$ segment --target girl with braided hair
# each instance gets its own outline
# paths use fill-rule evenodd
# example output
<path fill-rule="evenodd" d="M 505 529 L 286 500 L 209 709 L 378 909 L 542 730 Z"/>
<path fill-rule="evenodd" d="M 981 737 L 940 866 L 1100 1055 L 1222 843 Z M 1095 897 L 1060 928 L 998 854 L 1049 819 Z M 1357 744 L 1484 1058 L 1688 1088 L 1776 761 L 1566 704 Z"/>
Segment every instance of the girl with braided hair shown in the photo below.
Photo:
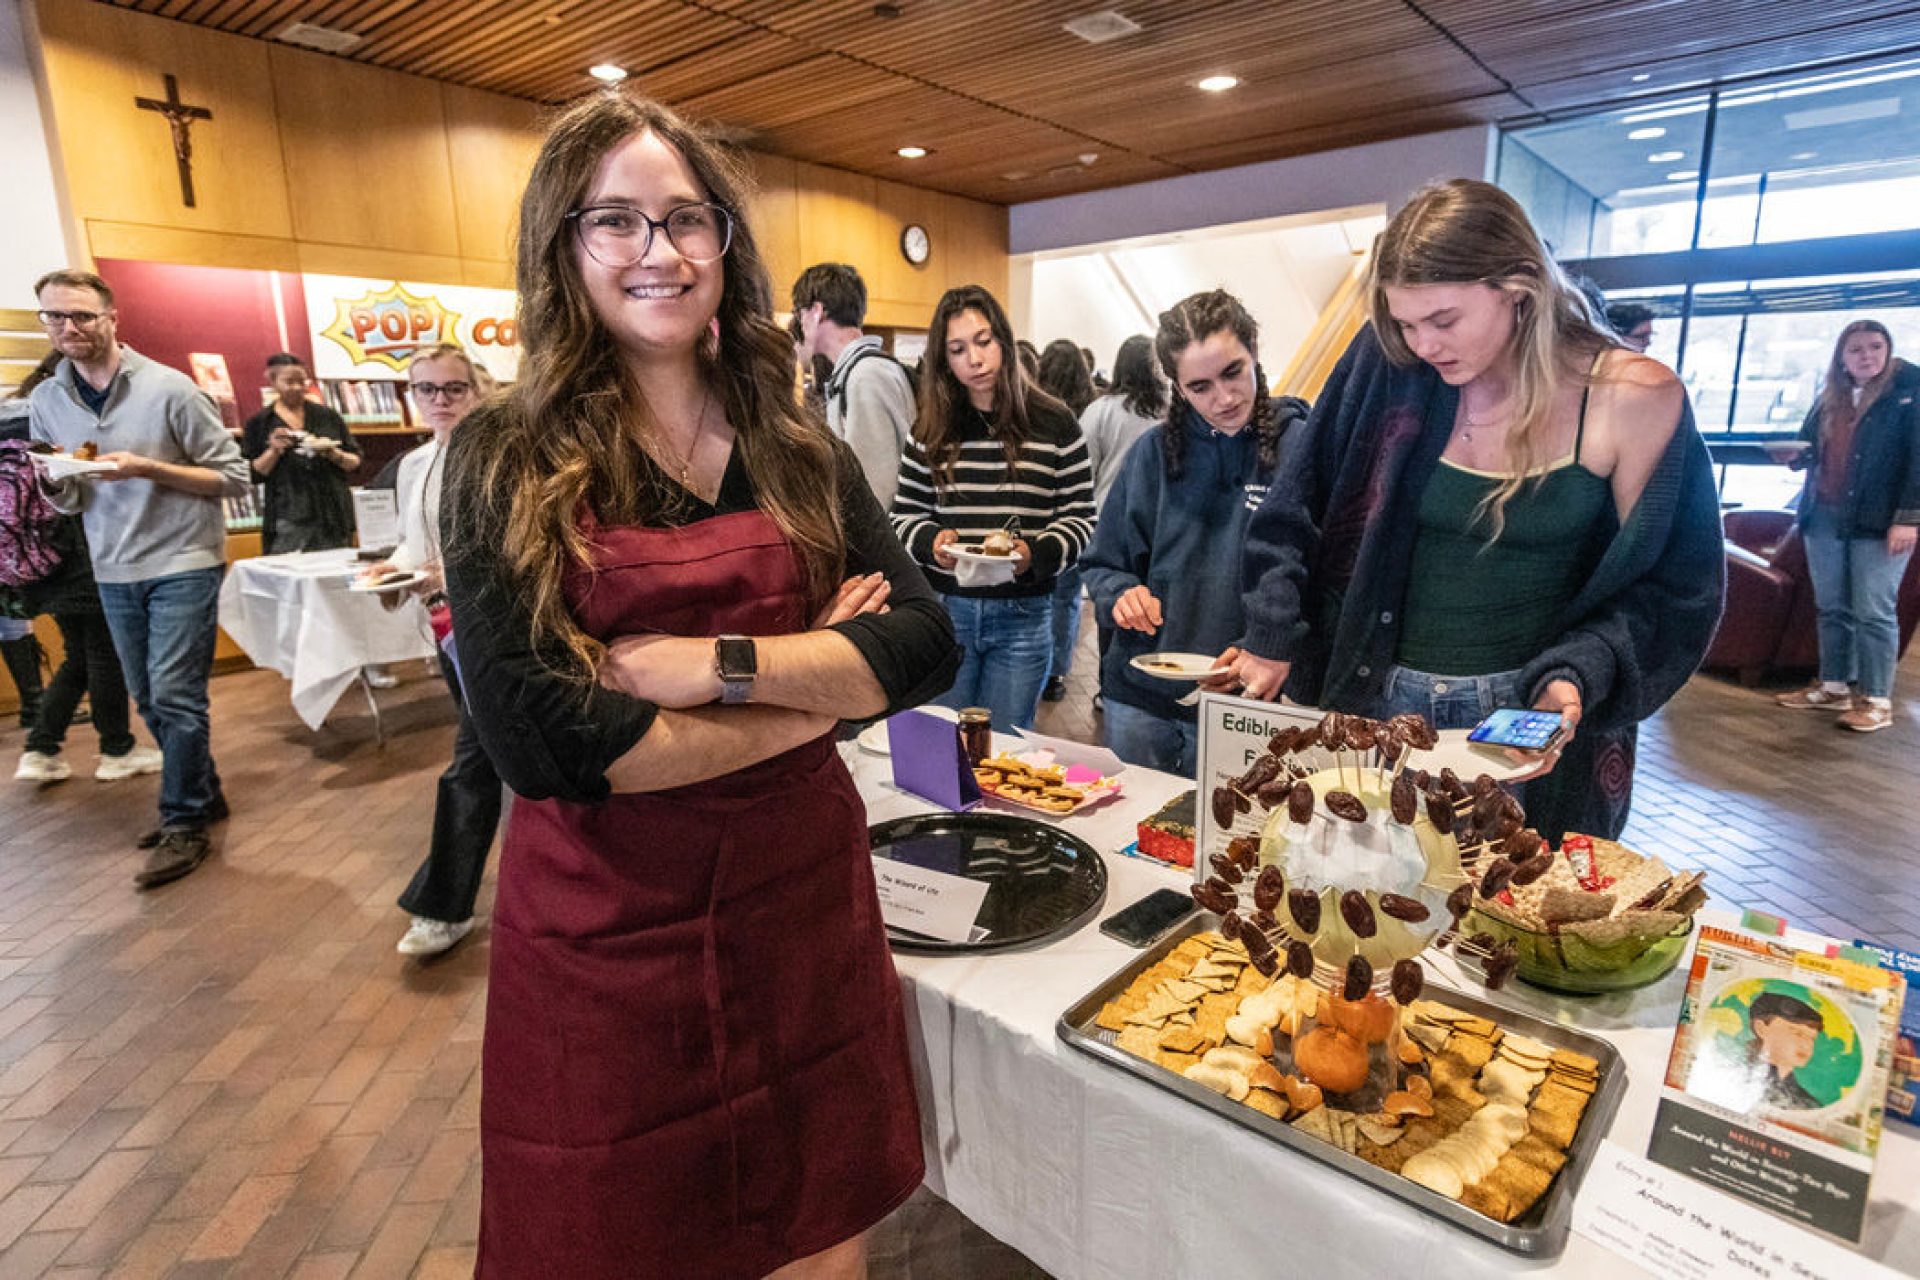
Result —
<path fill-rule="evenodd" d="M 1242 304 L 1223 290 L 1194 294 L 1160 316 L 1153 351 L 1172 384 L 1167 418 L 1130 447 L 1102 510 L 1082 573 L 1098 617 L 1118 628 L 1100 663 L 1106 742 L 1123 760 L 1189 776 L 1196 772 L 1197 713 L 1176 700 L 1185 689 L 1145 674 L 1131 665 L 1134 658 L 1155 651 L 1221 654 L 1244 631 L 1239 574 L 1246 524 L 1279 466 L 1283 436 L 1307 411 L 1303 401 L 1269 395 L 1257 359 L 1258 325 Z"/>

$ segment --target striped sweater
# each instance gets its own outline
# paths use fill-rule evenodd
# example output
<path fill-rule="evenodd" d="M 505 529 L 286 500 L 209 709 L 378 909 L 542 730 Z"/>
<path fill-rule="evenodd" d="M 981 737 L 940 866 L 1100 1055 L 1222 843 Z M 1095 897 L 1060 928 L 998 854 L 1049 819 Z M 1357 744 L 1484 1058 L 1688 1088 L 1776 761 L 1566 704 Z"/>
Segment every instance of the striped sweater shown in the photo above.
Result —
<path fill-rule="evenodd" d="M 1021 448 L 1016 475 L 1010 478 L 1002 445 L 990 436 L 985 418 L 970 408 L 961 408 L 960 446 L 949 483 L 936 489 L 925 449 L 917 439 L 909 440 L 902 459 L 892 518 L 898 537 L 940 593 L 972 597 L 1010 598 L 1050 593 L 1057 574 L 1077 561 L 1091 539 L 1094 520 L 1092 471 L 1088 451 L 1077 421 L 1069 414 L 1034 403 L 1032 410 L 1033 433 Z M 1028 541 L 1033 557 L 1029 570 L 1010 583 L 987 588 L 963 588 L 935 563 L 931 546 L 940 530 L 952 528 L 966 544 L 1011 525 Z"/>

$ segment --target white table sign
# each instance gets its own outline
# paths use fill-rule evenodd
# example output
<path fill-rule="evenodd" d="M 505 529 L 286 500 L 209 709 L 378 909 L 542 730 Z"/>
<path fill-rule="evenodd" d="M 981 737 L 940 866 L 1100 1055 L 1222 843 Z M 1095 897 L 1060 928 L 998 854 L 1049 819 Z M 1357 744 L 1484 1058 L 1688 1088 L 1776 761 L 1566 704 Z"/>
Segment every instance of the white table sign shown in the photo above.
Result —
<path fill-rule="evenodd" d="M 352 493 L 358 543 L 360 548 L 390 548 L 397 545 L 401 536 L 395 491 L 388 489 L 355 488 Z"/>
<path fill-rule="evenodd" d="M 1724 1277 L 1773 1277 L 1782 1280 L 1897 1280 L 1899 1273 L 1853 1251 L 1634 1154 L 1611 1141 L 1602 1142 L 1574 1204 L 1573 1229 L 1657 1276 L 1685 1280 L 1720 1280 Z"/>
<path fill-rule="evenodd" d="M 873 862 L 883 921 L 891 927 L 947 942 L 972 941 L 973 925 L 990 885 L 986 883 L 877 856 Z"/>
<path fill-rule="evenodd" d="M 1232 835 L 1257 834 L 1266 814 L 1259 812 L 1238 815 L 1232 825 L 1223 827 L 1213 816 L 1211 799 L 1215 789 L 1242 775 L 1264 750 L 1273 734 L 1284 727 L 1316 724 L 1324 714 L 1320 710 L 1204 692 L 1199 703 L 1198 719 L 1196 849 L 1193 878 L 1198 883 L 1210 875 L 1209 856 L 1223 851 Z"/>

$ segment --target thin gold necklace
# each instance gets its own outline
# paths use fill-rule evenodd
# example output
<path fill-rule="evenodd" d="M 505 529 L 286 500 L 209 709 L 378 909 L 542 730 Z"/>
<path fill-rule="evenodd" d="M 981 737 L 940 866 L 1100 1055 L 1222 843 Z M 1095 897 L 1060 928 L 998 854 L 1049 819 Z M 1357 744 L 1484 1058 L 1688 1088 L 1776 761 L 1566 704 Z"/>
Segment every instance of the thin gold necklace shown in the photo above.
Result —
<path fill-rule="evenodd" d="M 693 439 L 688 450 L 680 457 L 678 480 L 681 487 L 704 501 L 704 496 L 692 483 L 690 478 L 694 459 L 704 435 L 705 421 L 711 402 L 712 389 L 709 383 L 705 392 Z M 662 444 L 666 442 L 662 432 Z"/>

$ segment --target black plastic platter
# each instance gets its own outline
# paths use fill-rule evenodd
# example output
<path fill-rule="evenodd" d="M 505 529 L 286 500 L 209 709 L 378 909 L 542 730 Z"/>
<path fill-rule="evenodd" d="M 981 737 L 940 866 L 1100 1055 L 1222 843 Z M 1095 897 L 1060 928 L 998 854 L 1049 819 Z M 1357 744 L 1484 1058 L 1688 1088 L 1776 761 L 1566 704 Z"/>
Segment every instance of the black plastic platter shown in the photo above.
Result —
<path fill-rule="evenodd" d="M 976 941 L 947 942 L 889 927 L 891 945 L 902 950 L 940 954 L 989 952 L 1033 945 L 1073 931 L 1103 903 L 1108 875 L 1103 860 L 1088 843 L 1047 823 L 1005 815 L 981 813 L 935 813 L 895 819 L 869 827 L 873 856 L 987 883 L 989 888 L 976 919 Z"/>

